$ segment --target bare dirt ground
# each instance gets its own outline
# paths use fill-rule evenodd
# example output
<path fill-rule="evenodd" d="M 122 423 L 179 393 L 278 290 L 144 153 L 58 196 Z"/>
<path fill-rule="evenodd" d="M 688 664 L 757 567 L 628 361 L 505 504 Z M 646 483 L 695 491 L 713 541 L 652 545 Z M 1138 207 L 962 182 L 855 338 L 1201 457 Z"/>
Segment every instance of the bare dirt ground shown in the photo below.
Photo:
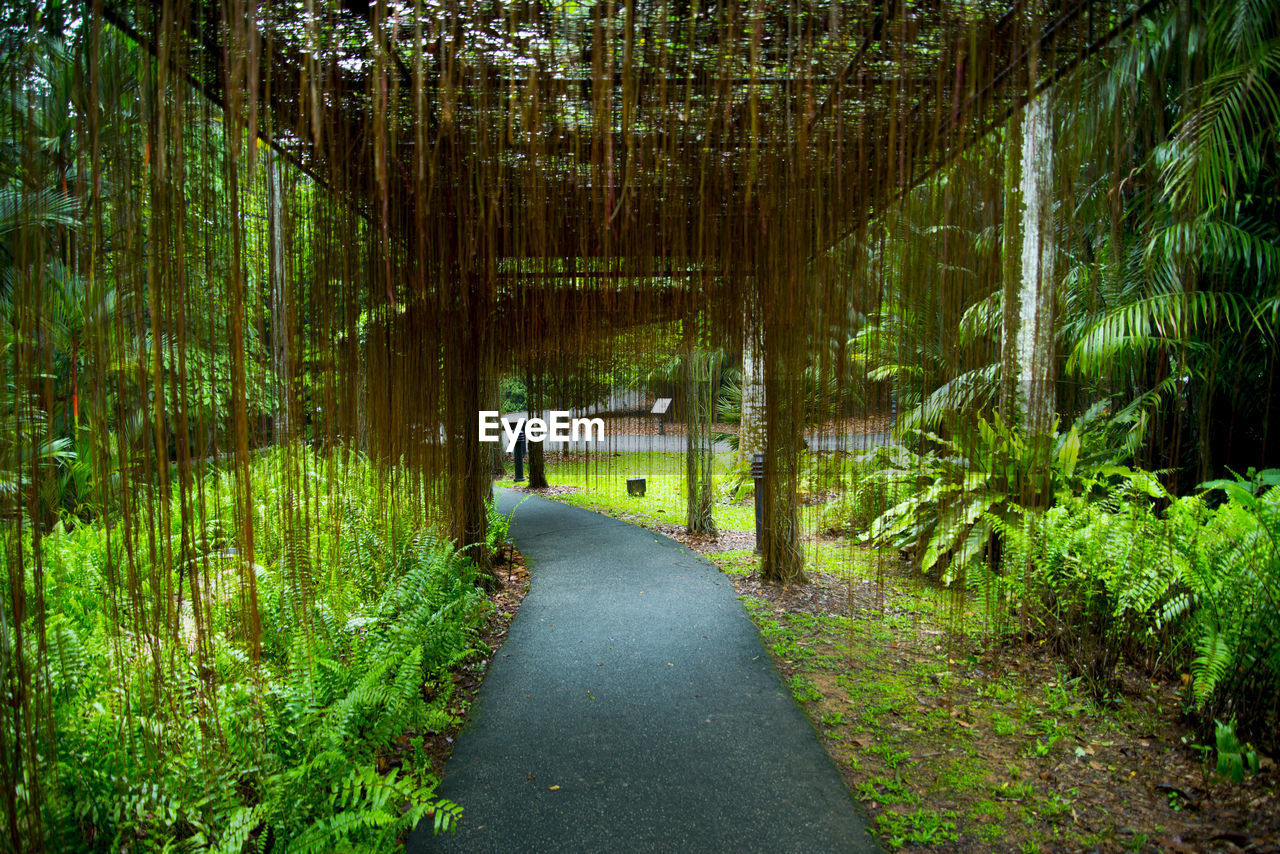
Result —
<path fill-rule="evenodd" d="M 564 485 L 559 485 L 551 484 L 546 487 L 537 489 L 529 487 L 526 483 L 515 483 L 504 487 L 514 491 L 551 498 L 561 495 L 574 493 L 583 491 L 580 487 Z"/>
<path fill-rule="evenodd" d="M 716 554 L 731 551 L 755 549 L 756 539 L 753 532 L 730 531 L 719 532 L 713 536 L 687 533 L 684 525 L 665 523 L 657 523 L 651 527 L 691 549 L 702 554 Z"/>

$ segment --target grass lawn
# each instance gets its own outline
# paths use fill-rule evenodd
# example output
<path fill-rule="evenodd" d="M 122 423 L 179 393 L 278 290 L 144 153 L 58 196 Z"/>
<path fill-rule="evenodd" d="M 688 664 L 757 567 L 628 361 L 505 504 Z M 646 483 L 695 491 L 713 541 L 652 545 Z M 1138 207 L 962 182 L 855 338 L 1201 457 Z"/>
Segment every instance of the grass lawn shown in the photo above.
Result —
<path fill-rule="evenodd" d="M 632 453 L 603 452 L 599 453 L 548 453 L 545 467 L 548 482 L 557 489 L 554 497 L 560 501 L 642 524 L 670 523 L 683 524 L 686 516 L 685 479 L 685 459 L 683 453 L 645 452 Z M 718 530 L 754 532 L 754 507 L 750 494 L 738 500 L 728 493 L 733 477 L 734 453 L 716 453 L 714 457 L 714 481 L 718 492 L 713 514 Z M 802 530 L 815 531 L 822 508 L 808 505 L 801 510 Z M 646 493 L 643 498 L 627 495 L 626 481 L 630 477 L 646 477 Z M 513 470 L 509 466 L 506 477 L 494 481 L 497 486 L 520 486 L 512 481 Z"/>

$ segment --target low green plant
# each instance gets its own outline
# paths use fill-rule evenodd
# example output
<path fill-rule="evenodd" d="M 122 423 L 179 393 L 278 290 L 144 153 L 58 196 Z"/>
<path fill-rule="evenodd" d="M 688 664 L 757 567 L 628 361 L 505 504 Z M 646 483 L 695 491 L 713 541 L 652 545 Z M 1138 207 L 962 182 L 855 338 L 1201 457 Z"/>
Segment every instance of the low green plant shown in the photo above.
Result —
<path fill-rule="evenodd" d="M 905 493 L 905 487 L 882 475 L 888 465 L 892 464 L 894 453 L 891 449 L 880 448 L 862 455 L 843 472 L 843 481 L 835 483 L 839 497 L 823 506 L 819 523 L 820 529 L 829 534 L 844 533 L 860 536 Z"/>
<path fill-rule="evenodd" d="M 511 526 L 516 509 L 531 496 L 524 496 L 509 513 L 502 513 L 498 508 L 496 501 L 491 500 L 486 503 L 487 522 L 486 539 L 486 547 L 499 563 L 504 563 L 509 560 L 514 546 L 509 537 Z"/>
<path fill-rule="evenodd" d="M 1207 738 L 1215 718 L 1231 719 L 1252 736 L 1272 739 L 1280 726 L 1280 492 L 1273 488 L 1280 472 L 1249 473 L 1238 478 L 1204 484 L 1202 494 L 1174 497 L 1151 473 L 1114 468 L 1105 472 L 1111 487 L 1106 495 L 1065 495 L 1043 515 L 1034 532 L 1010 532 L 1009 541 L 1027 559 L 1012 567 L 999 582 L 1028 596 L 1034 631 L 1050 638 L 1097 693 L 1105 692 L 1116 664 L 1126 657 L 1150 670 L 1173 669 L 1191 674 L 1188 708 L 1199 715 Z M 1213 506 L 1220 489 L 1227 499 Z"/>
<path fill-rule="evenodd" d="M 1216 510 L 1195 552 L 1188 599 L 1195 605 L 1194 628 L 1196 658 L 1192 662 L 1194 702 L 1206 719 L 1229 718 L 1246 730 L 1269 741 L 1268 748 L 1275 750 L 1280 729 L 1280 488 L 1280 470 L 1273 469 L 1204 484 L 1203 489 L 1222 490 L 1229 500 Z"/>
<path fill-rule="evenodd" d="M 872 522 L 863 540 L 876 545 L 895 547 L 912 555 L 919 570 L 927 572 L 938 567 L 945 583 L 964 578 L 966 569 L 982 560 L 998 534 L 1025 528 L 1029 507 L 1047 506 L 1053 493 L 1077 481 L 1082 438 L 1075 427 L 1066 433 L 1034 438 L 1007 424 L 997 415 L 990 421 L 979 417 L 975 427 L 948 438 L 921 430 L 908 431 L 904 439 L 917 450 L 903 446 L 880 451 L 875 479 L 884 483 L 891 492 L 906 495 Z"/>
<path fill-rule="evenodd" d="M 797 702 L 816 702 L 823 699 L 823 695 L 810 678 L 797 674 L 791 678 L 791 691 Z"/>
<path fill-rule="evenodd" d="M 997 736 L 1003 738 L 1013 735 L 1018 731 L 1019 727 L 1010 717 L 999 712 L 993 712 L 991 716 L 992 731 Z"/>
<path fill-rule="evenodd" d="M 897 768 L 910 760 L 910 751 L 896 749 L 892 745 L 884 743 L 880 743 L 868 749 L 869 753 L 875 754 L 880 756 L 886 767 L 893 769 Z"/>
<path fill-rule="evenodd" d="M 1260 764 L 1257 752 L 1250 744 L 1242 744 L 1236 734 L 1234 722 L 1226 723 L 1215 721 L 1216 772 L 1238 783 L 1243 781 L 1246 771 L 1250 774 L 1258 772 Z"/>
<path fill-rule="evenodd" d="M 920 809 L 910 813 L 901 813 L 891 809 L 876 817 L 876 827 L 891 847 L 900 848 L 909 844 L 936 845 L 959 840 L 953 813 L 942 813 L 928 809 Z"/>
<path fill-rule="evenodd" d="M 858 785 L 856 793 L 860 800 L 878 803 L 883 805 L 898 804 L 913 804 L 920 802 L 920 796 L 913 792 L 908 786 L 897 779 L 881 776 L 873 776 Z"/>

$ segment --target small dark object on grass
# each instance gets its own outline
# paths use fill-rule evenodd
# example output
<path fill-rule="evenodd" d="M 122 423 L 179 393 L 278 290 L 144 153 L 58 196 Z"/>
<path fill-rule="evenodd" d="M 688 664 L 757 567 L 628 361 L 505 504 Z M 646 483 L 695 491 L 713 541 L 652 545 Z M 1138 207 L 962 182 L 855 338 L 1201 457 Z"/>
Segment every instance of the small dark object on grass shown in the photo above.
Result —
<path fill-rule="evenodd" d="M 646 479 L 642 477 L 627 478 L 627 489 L 628 495 L 636 497 L 644 497 L 646 490 Z"/>

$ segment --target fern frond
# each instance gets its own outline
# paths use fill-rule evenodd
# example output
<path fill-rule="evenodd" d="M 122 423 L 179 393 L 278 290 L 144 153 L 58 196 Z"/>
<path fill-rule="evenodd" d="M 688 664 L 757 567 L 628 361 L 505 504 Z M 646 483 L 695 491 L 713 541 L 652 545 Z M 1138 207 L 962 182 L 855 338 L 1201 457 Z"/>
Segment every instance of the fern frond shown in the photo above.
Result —
<path fill-rule="evenodd" d="M 1192 661 L 1192 671 L 1194 678 L 1194 694 L 1197 704 L 1202 707 L 1209 702 L 1230 668 L 1235 656 L 1235 649 L 1231 639 L 1222 632 L 1217 624 L 1213 622 L 1196 642 L 1197 657 Z"/>

